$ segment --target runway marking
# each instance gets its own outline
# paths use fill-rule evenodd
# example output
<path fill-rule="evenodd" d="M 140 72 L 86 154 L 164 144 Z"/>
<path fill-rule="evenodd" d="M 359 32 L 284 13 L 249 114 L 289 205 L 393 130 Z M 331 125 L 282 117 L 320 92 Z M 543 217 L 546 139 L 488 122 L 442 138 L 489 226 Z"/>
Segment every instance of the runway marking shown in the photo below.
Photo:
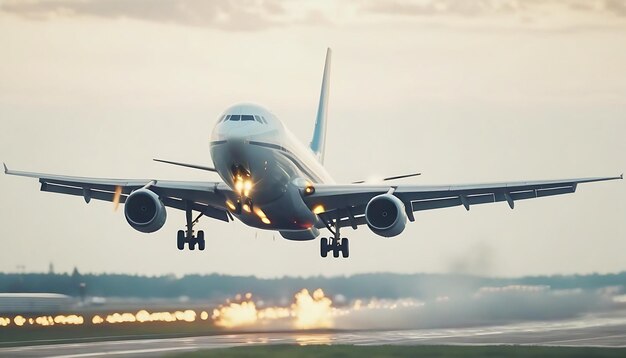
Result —
<path fill-rule="evenodd" d="M 197 346 L 191 346 L 187 347 L 177 347 L 161 348 L 147 349 L 127 350 L 106 352 L 90 353 L 86 353 L 65 355 L 51 356 L 48 358 L 75 358 L 92 357 L 112 355 L 122 355 L 139 354 L 156 353 L 173 351 L 186 350 L 194 350 L 200 348 Z"/>
<path fill-rule="evenodd" d="M 615 338 L 620 337 L 626 337 L 626 334 L 618 334 L 614 335 L 601 336 L 593 337 L 587 337 L 574 339 L 562 340 L 557 340 L 538 343 L 541 344 L 551 344 L 566 343 L 570 343 L 584 341 L 603 339 Z"/>

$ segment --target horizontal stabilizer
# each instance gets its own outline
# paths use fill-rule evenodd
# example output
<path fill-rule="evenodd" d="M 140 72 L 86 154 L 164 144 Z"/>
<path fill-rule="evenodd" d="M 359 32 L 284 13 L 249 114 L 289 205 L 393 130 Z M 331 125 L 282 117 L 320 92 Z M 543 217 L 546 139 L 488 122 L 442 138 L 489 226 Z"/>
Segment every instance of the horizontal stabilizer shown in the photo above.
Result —
<path fill-rule="evenodd" d="M 154 161 L 164 163 L 180 166 L 197 169 L 214 172 L 218 172 L 215 168 L 204 166 L 191 164 L 176 162 L 158 159 L 153 159 Z"/>

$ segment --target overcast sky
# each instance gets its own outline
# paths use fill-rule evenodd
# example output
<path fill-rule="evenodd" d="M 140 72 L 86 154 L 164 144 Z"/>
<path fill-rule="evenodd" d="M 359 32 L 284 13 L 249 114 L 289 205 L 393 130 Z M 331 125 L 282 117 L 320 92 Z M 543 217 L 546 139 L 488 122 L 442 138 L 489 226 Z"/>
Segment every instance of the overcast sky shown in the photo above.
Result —
<path fill-rule="evenodd" d="M 14 169 L 82 176 L 190 180 L 218 180 L 218 175 L 151 162 L 155 157 L 210 165 L 208 138 L 219 112 L 235 102 L 252 101 L 270 108 L 307 144 L 314 122 L 326 46 L 334 48 L 333 57 L 326 166 L 338 182 L 419 171 L 424 175 L 404 182 L 427 184 L 489 182 L 618 175 L 626 169 L 626 1 L 611 0 L 549 1 L 356 1 L 328 2 L 149 0 L 125 1 L 0 1 L 0 159 Z M 519 202 L 512 212 L 506 203 L 420 212 L 401 236 L 391 239 L 380 238 L 364 227 L 344 233 L 351 238 L 351 257 L 347 261 L 319 258 L 319 240 L 301 243 L 282 240 L 278 234 L 205 219 L 198 226 L 207 232 L 208 248 L 203 252 L 177 251 L 174 237 L 184 224 L 184 214 L 169 209 L 167 224 L 151 236 L 134 231 L 110 203 L 93 202 L 87 206 L 81 198 L 39 192 L 37 180 L 0 175 L 0 271 L 16 271 L 21 264 L 29 271 L 44 271 L 52 261 L 59 272 L 77 266 L 84 272 L 115 272 L 149 274 L 222 273 L 270 277 L 286 275 L 336 275 L 363 272 L 462 272 L 500 276 L 563 273 L 613 272 L 626 269 L 626 181 L 579 185 L 577 194 Z"/>

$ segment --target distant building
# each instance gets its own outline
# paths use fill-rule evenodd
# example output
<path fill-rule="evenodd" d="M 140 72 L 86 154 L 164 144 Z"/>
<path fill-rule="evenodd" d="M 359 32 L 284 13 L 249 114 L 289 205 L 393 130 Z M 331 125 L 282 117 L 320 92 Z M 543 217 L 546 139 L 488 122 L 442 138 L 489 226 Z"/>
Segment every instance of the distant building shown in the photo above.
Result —
<path fill-rule="evenodd" d="M 74 299 L 67 295 L 51 293 L 0 293 L 0 313 L 53 313 L 66 311 L 72 308 L 74 304 Z"/>

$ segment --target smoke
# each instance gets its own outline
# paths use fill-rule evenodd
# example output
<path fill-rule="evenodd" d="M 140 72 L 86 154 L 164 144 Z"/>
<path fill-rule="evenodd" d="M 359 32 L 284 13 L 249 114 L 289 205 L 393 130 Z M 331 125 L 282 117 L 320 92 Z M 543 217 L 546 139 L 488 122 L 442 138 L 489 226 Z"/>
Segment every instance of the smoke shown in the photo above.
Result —
<path fill-rule="evenodd" d="M 457 274 L 484 275 L 488 274 L 490 272 L 494 272 L 494 255 L 492 247 L 484 242 L 479 242 L 465 250 L 462 254 L 452 259 L 449 265 L 449 272 Z"/>
<path fill-rule="evenodd" d="M 505 286 L 503 287 L 484 287 L 475 292 L 458 293 L 454 296 L 441 296 L 426 302 L 408 301 L 412 304 L 400 304 L 396 301 L 386 301 L 365 305 L 353 306 L 348 313 L 336 320 L 335 328 L 344 329 L 357 329 L 366 327 L 370 329 L 401 329 L 454 328 L 491 325 L 500 325 L 526 321 L 562 320 L 579 317 L 590 313 L 606 311 L 617 306 L 610 296 L 597 292 L 586 292 L 582 290 L 552 290 L 546 286 Z"/>
<path fill-rule="evenodd" d="M 624 290 L 620 287 L 597 290 L 572 289 L 568 290 L 555 290 L 546 285 L 515 285 L 482 287 L 476 290 L 461 284 L 457 287 L 438 291 L 446 293 L 423 300 L 412 298 L 386 300 L 372 299 L 358 299 L 343 305 L 338 305 L 319 288 L 312 295 L 305 288 L 296 294 L 291 305 L 263 307 L 263 301 L 254 301 L 249 294 L 244 301 L 226 303 L 215 310 L 212 316 L 216 325 L 229 329 L 246 330 L 323 329 L 348 329 L 352 330 L 375 329 L 426 329 L 505 325 L 519 322 L 561 320 L 576 318 L 590 314 L 625 308 L 626 304 L 618 299 Z M 335 301 L 341 301 L 341 295 L 337 295 Z"/>

